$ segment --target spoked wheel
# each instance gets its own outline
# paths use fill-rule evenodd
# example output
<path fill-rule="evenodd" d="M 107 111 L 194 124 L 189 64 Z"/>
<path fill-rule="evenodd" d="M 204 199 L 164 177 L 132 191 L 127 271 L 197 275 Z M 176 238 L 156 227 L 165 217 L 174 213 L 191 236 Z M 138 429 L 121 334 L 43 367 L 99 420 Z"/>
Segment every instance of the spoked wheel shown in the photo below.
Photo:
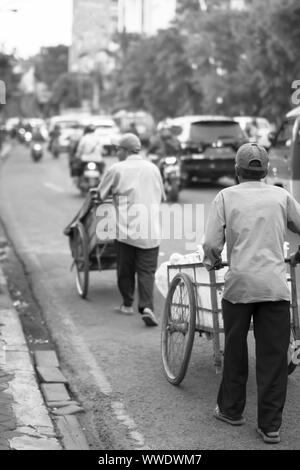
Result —
<path fill-rule="evenodd" d="M 184 378 L 186 373 L 193 345 L 194 339 L 196 319 L 196 306 L 193 286 L 191 278 L 186 273 L 178 273 L 174 278 L 170 286 L 165 305 L 162 323 L 161 346 L 162 359 L 165 373 L 168 381 L 174 385 L 180 384 Z"/>
<path fill-rule="evenodd" d="M 83 225 L 80 222 L 77 226 L 76 238 L 75 243 L 75 255 L 76 277 L 76 284 L 79 295 L 83 298 L 86 298 L 88 292 L 89 280 L 89 260 L 88 245 L 88 241 L 85 229 Z"/>
<path fill-rule="evenodd" d="M 288 351 L 288 375 L 292 374 L 296 368 L 297 367 L 296 356 L 296 352 L 299 347 L 297 344 L 297 340 L 298 336 L 295 328 L 291 326 L 290 335 L 290 341 Z"/>

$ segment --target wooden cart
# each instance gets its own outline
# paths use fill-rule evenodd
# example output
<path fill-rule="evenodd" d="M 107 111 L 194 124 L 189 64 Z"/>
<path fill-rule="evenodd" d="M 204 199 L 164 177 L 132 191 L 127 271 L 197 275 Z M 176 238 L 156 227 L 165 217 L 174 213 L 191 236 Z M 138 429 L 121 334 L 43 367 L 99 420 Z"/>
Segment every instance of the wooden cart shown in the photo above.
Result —
<path fill-rule="evenodd" d="M 69 238 L 70 245 L 72 256 L 74 260 L 72 267 L 76 268 L 76 284 L 79 295 L 83 298 L 87 297 L 89 285 L 89 275 L 90 271 L 98 271 L 116 268 L 116 243 L 114 239 L 110 239 L 102 240 L 97 237 L 97 225 L 99 221 L 97 214 L 98 209 L 101 204 L 109 205 L 113 210 L 112 198 L 102 202 L 94 195 L 90 195 L 85 201 L 77 216 L 64 232 Z"/>
<path fill-rule="evenodd" d="M 220 344 L 220 334 L 224 332 L 221 305 L 221 301 L 224 284 L 224 279 L 218 279 L 218 271 L 213 270 L 208 273 L 202 263 L 174 265 L 168 266 L 168 282 L 169 288 L 163 315 L 161 337 L 161 352 L 164 371 L 168 381 L 174 385 L 180 384 L 184 378 L 187 370 L 193 346 L 195 333 L 198 332 L 201 337 L 212 339 L 215 365 L 217 374 L 222 371 L 222 361 L 223 355 Z M 297 364 L 297 349 L 300 337 L 295 268 L 290 264 L 290 260 L 285 260 L 289 267 L 287 279 L 291 286 L 291 333 L 288 354 L 288 373 L 292 374 Z M 198 282 L 199 270 L 205 270 L 207 278 L 206 282 Z M 204 305 L 202 293 L 205 289 L 209 291 L 209 305 Z M 224 262 L 223 267 L 228 266 Z"/>

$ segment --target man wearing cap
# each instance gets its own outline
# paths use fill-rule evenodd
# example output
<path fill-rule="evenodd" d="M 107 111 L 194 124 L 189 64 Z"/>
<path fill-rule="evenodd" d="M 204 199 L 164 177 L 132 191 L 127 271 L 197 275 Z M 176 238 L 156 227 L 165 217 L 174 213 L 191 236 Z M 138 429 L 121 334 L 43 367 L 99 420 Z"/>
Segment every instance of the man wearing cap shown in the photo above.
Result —
<path fill-rule="evenodd" d="M 124 302 L 117 311 L 128 315 L 133 314 L 133 307 L 135 284 L 135 276 L 137 272 L 138 296 L 138 309 L 144 322 L 148 326 L 154 326 L 159 325 L 154 313 L 153 300 L 154 278 L 157 264 L 160 240 L 160 204 L 165 198 L 162 180 L 157 166 L 142 157 L 139 153 L 141 149 L 140 139 L 132 133 L 122 135 L 117 145 L 117 154 L 119 161 L 110 167 L 106 173 L 98 188 L 100 199 L 105 200 L 107 196 L 112 195 L 116 209 L 117 227 L 116 235 L 117 251 L 117 274 L 118 286 Z"/>
<path fill-rule="evenodd" d="M 243 414 L 246 401 L 246 385 L 248 377 L 248 363 L 247 336 L 252 317 L 256 346 L 257 412 L 257 431 L 265 443 L 280 443 L 279 429 L 281 425 L 283 408 L 285 403 L 287 387 L 287 353 L 290 336 L 290 294 L 287 283 L 283 248 L 287 227 L 300 235 L 300 206 L 292 196 L 283 188 L 265 184 L 262 180 L 268 172 L 268 155 L 263 146 L 247 143 L 240 147 L 236 156 L 236 173 L 240 184 L 225 189 L 219 192 L 212 203 L 205 233 L 204 249 L 205 257 L 204 262 L 208 270 L 220 268 L 221 254 L 226 239 L 229 269 L 225 277 L 225 284 L 222 305 L 224 323 L 225 343 L 223 375 L 217 398 L 217 405 L 213 416 L 232 425 L 242 425 L 245 421 Z"/>

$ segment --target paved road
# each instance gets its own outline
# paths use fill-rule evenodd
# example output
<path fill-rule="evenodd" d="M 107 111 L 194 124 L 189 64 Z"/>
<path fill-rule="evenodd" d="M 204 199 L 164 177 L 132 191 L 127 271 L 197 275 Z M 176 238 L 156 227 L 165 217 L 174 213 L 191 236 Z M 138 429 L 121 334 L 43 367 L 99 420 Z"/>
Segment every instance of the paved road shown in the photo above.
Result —
<path fill-rule="evenodd" d="M 235 429 L 214 420 L 212 414 L 220 377 L 215 374 L 212 357 L 212 344 L 205 339 L 196 337 L 191 361 L 186 379 L 180 387 L 173 387 L 165 379 L 162 371 L 160 355 L 160 328 L 147 329 L 138 316 L 123 317 L 113 312 L 113 307 L 121 302 L 115 281 L 115 271 L 93 272 L 88 300 L 84 301 L 79 298 L 76 292 L 67 239 L 62 235 L 62 231 L 81 205 L 82 199 L 68 177 L 67 160 L 63 155 L 57 162 L 48 155 L 39 163 L 32 163 L 27 149 L 17 145 L 10 158 L 2 165 L 0 177 L 0 212 L 20 256 L 24 262 L 37 299 L 40 304 L 59 355 L 63 370 L 69 381 L 73 391 L 82 402 L 86 411 L 81 421 L 92 448 L 122 449 L 126 448 L 179 449 L 266 449 L 254 432 L 256 423 L 255 402 L 255 386 L 253 342 L 250 334 L 250 371 L 247 408 L 245 414 L 248 423 L 241 429 Z M 275 448 L 288 449 L 300 449 L 299 398 L 300 394 L 299 369 L 289 379 L 288 399 L 285 411 L 282 443 Z M 221 187 L 202 186 L 182 191 L 180 204 L 191 203 L 196 211 L 196 204 L 204 204 L 204 214 L 213 197 Z M 161 246 L 160 261 L 166 261 L 173 252 L 186 252 L 186 240 L 175 240 L 164 240 Z M 155 296 L 156 311 L 160 317 L 163 306 L 163 297 L 156 291 Z M 198 237 L 202 234 L 204 221 L 200 215 L 197 223 Z M 190 225 L 191 218 L 184 222 Z"/>

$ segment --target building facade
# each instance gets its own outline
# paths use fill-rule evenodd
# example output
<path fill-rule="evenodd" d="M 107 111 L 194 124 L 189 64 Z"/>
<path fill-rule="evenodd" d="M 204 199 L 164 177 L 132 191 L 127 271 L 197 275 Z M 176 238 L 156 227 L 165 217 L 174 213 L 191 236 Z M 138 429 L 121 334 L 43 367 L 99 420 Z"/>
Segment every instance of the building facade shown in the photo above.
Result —
<path fill-rule="evenodd" d="M 176 15 L 176 6 L 177 0 L 119 0 L 119 15 L 118 28 L 119 32 L 136 33 L 151 35 L 155 34 L 160 29 L 167 28 Z"/>
<path fill-rule="evenodd" d="M 72 44 L 70 48 L 69 61 L 69 70 L 75 72 L 80 72 L 87 73 L 92 71 L 101 63 L 105 69 L 105 64 L 108 60 L 107 53 L 110 47 L 113 34 L 116 32 L 118 23 L 118 0 L 73 0 L 73 17 Z"/>

